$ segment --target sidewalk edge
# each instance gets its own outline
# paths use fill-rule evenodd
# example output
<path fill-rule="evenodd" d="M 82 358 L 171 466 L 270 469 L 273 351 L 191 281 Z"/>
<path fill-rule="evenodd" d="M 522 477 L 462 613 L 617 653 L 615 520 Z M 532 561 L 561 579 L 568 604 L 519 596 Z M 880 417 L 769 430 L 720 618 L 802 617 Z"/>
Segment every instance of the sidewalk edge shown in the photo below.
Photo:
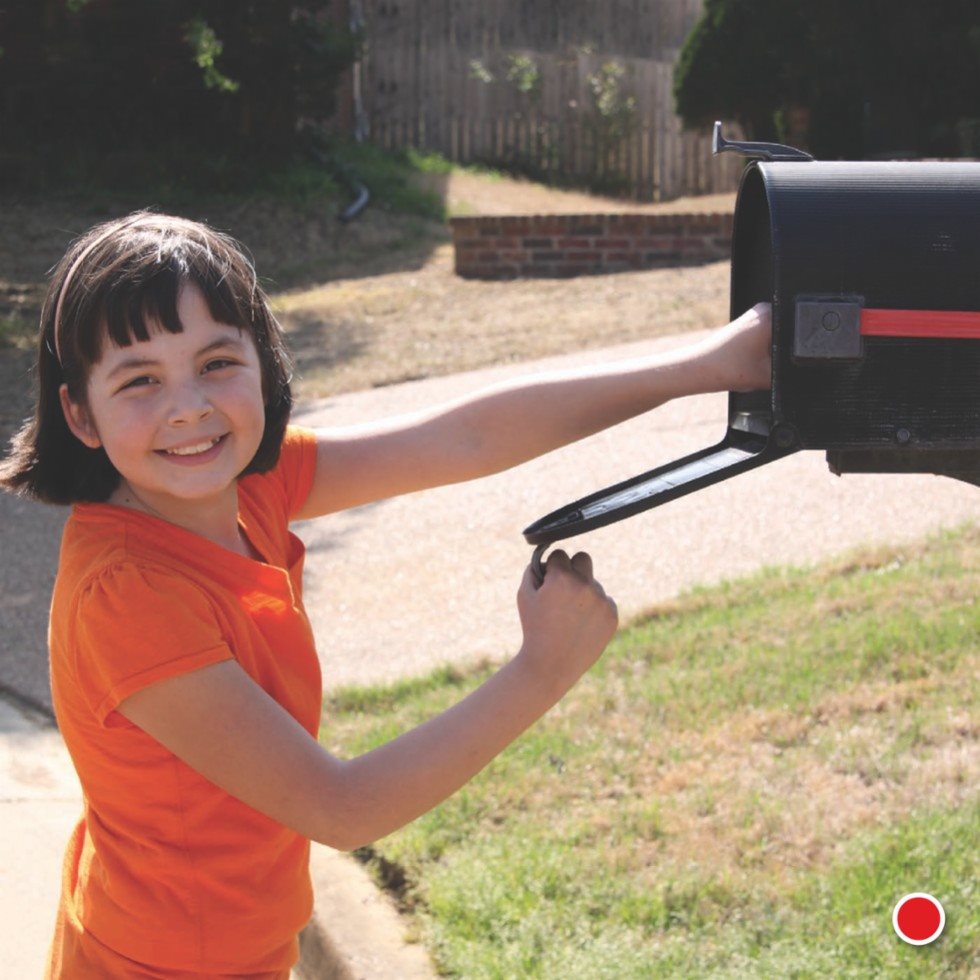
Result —
<path fill-rule="evenodd" d="M 394 978 L 401 980 L 434 980 L 438 975 L 426 951 L 421 945 L 407 941 L 405 921 L 388 897 L 375 884 L 366 870 L 348 854 L 314 843 L 311 847 L 310 868 L 315 898 L 313 917 L 300 935 L 300 959 L 293 971 L 299 980 L 368 980 Z"/>

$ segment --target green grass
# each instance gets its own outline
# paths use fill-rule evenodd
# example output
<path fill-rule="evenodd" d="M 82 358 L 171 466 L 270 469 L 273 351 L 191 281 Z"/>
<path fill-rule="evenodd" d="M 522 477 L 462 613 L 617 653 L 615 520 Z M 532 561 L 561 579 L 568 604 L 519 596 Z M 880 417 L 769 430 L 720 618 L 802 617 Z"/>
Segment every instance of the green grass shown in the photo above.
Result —
<path fill-rule="evenodd" d="M 0 155 L 0 170 L 10 191 L 21 196 L 83 197 L 87 206 L 116 202 L 120 197 L 135 196 L 163 208 L 180 209 L 228 200 L 268 199 L 299 205 L 340 206 L 352 197 L 347 178 L 356 178 L 370 189 L 374 204 L 394 212 L 444 222 L 447 213 L 439 195 L 415 185 L 414 178 L 424 174 L 449 174 L 460 168 L 489 177 L 500 176 L 493 171 L 480 168 L 461 168 L 440 155 L 410 149 L 386 150 L 369 143 L 334 139 L 324 151 L 320 161 L 299 153 L 267 161 L 247 160 L 234 153 L 200 152 L 183 145 L 158 145 L 150 149 L 132 148 L 108 152 L 103 148 L 72 147 L 70 173 L 58 169 L 65 152 L 53 148 L 37 154 Z"/>
<path fill-rule="evenodd" d="M 340 169 L 358 177 L 381 205 L 391 210 L 443 222 L 447 220 L 448 214 L 445 202 L 439 194 L 423 189 L 414 180 L 420 175 L 448 175 L 456 171 L 464 171 L 495 179 L 501 177 L 498 172 L 480 167 L 462 167 L 435 153 L 420 151 L 410 148 L 386 151 L 369 143 L 350 142 L 334 144 L 332 152 L 336 164 Z"/>
<path fill-rule="evenodd" d="M 34 319 L 22 315 L 16 312 L 0 312 L 0 349 L 15 347 L 24 350 L 33 347 L 36 337 L 37 325 Z"/>
<path fill-rule="evenodd" d="M 917 545 L 863 551 L 817 567 L 766 570 L 749 578 L 691 592 L 621 630 L 601 662 L 562 703 L 454 797 L 410 826 L 361 852 L 361 858 L 399 883 L 398 898 L 443 972 L 456 977 L 967 977 L 980 944 L 977 843 L 980 820 L 976 714 L 980 657 L 980 527 L 974 523 Z M 447 670 L 392 688 L 341 692 L 326 705 L 322 741 L 346 757 L 368 749 L 452 705 L 492 669 L 484 665 L 470 671 Z M 946 933 L 930 947 L 908 947 L 891 930 L 891 908 L 904 893 L 923 890 L 937 895 L 947 910 Z"/>

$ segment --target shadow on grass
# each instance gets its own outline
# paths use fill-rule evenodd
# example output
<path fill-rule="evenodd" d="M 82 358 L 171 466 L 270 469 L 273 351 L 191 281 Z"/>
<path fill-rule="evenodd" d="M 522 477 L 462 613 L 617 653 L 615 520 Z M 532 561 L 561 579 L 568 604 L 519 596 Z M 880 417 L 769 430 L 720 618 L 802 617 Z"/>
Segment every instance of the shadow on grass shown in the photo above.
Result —
<path fill-rule="evenodd" d="M 171 189 L 149 187 L 144 190 L 103 188 L 74 194 L 4 193 L 0 198 L 0 321 L 36 326 L 47 285 L 48 274 L 74 239 L 96 224 L 145 208 L 202 221 L 237 238 L 252 255 L 261 281 L 274 291 L 303 288 L 341 278 L 356 278 L 421 268 L 435 249 L 451 239 L 444 212 L 447 176 L 428 173 L 424 189 L 416 184 L 408 167 L 403 165 L 399 183 L 393 188 L 391 177 L 379 192 L 368 186 L 373 196 L 363 213 L 345 224 L 338 217 L 351 201 L 347 191 L 331 183 L 325 174 L 322 188 L 263 189 L 234 195 L 175 192 Z"/>
<path fill-rule="evenodd" d="M 304 377 L 315 371 L 334 368 L 349 362 L 365 353 L 372 345 L 373 337 L 365 331 L 364 325 L 357 325 L 341 320 L 325 320 L 312 314 L 301 313 L 290 317 L 289 344 L 295 359 L 297 378 Z"/>

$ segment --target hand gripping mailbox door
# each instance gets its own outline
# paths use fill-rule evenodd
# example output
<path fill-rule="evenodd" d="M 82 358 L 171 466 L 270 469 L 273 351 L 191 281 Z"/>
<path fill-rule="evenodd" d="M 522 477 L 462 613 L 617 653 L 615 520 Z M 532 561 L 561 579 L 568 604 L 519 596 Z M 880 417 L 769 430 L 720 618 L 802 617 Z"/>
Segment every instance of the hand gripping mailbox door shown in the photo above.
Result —
<path fill-rule="evenodd" d="M 715 126 L 715 152 L 731 150 L 765 158 L 747 165 L 737 195 L 732 246 L 731 315 L 734 319 L 760 301 L 773 304 L 772 380 L 769 391 L 729 394 L 727 430 L 721 443 L 583 498 L 540 519 L 524 531 L 527 542 L 541 546 L 615 522 L 802 449 L 825 450 L 831 472 L 921 472 L 941 474 L 980 485 L 980 162 L 817 162 L 801 151 L 772 144 L 729 143 Z"/>

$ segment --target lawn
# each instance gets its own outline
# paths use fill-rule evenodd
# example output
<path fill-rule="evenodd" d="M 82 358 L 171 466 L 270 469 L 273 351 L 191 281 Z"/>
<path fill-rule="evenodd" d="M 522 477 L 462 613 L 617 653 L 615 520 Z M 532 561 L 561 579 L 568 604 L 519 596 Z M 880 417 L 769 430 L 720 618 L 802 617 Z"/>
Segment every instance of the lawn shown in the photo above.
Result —
<path fill-rule="evenodd" d="M 749 578 L 691 592 L 622 629 L 601 662 L 561 704 L 458 794 L 416 823 L 359 853 L 397 899 L 442 971 L 454 977 L 971 977 L 980 943 L 980 907 L 977 903 L 980 752 L 976 711 L 980 689 L 980 526 L 973 524 L 913 546 L 862 551 L 816 567 L 766 570 Z M 363 752 L 454 703 L 492 668 L 444 671 L 394 688 L 342 691 L 326 705 L 321 741 L 340 756 Z M 893 933 L 890 912 L 901 895 L 929 891 L 943 902 L 948 917 L 944 935 L 930 947 L 908 947 Z"/>

